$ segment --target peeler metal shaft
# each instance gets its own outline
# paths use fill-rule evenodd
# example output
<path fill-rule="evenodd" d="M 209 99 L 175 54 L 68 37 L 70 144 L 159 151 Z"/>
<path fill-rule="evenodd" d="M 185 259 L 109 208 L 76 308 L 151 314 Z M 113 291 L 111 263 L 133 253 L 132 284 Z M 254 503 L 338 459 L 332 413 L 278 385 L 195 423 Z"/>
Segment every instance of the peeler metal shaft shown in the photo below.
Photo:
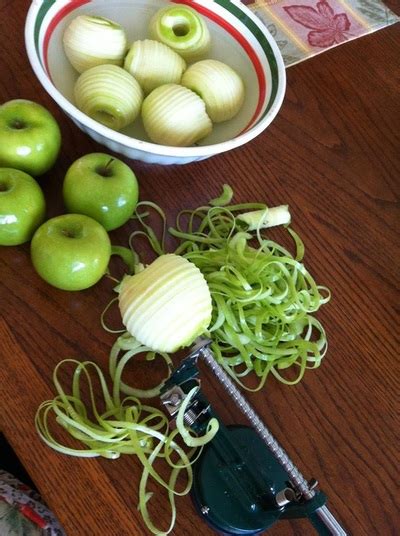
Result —
<path fill-rule="evenodd" d="M 310 488 L 307 481 L 290 459 L 288 455 L 269 431 L 263 422 L 221 366 L 217 363 L 211 351 L 206 344 L 199 348 L 198 352 L 213 372 L 223 387 L 228 393 L 272 452 L 278 461 L 287 472 L 294 487 L 306 499 L 310 499 L 315 495 L 315 491 Z M 326 506 L 322 506 L 316 510 L 315 514 L 327 529 L 332 536 L 344 536 L 348 535 Z"/>

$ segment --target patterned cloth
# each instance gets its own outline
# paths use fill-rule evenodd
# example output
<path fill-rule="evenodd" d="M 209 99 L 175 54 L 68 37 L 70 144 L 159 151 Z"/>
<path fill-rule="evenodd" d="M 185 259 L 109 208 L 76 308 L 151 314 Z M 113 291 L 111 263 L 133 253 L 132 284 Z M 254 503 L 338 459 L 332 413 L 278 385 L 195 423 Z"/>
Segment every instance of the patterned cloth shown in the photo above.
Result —
<path fill-rule="evenodd" d="M 242 1 L 262 20 L 278 44 L 286 66 L 293 65 L 333 47 L 383 28 L 400 20 L 392 11 L 379 0 L 246 0 Z"/>
<path fill-rule="evenodd" d="M 40 496 L 7 472 L 0 469 L 0 536 L 66 536 L 55 517 L 42 502 Z"/>

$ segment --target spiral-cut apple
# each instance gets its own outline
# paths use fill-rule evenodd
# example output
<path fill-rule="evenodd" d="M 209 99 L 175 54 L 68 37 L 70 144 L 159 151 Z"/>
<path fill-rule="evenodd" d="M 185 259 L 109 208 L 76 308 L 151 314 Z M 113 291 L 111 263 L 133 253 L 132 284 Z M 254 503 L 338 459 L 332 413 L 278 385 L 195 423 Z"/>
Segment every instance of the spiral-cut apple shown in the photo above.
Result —
<path fill-rule="evenodd" d="M 153 39 L 161 41 L 170 47 L 178 53 L 188 62 L 196 61 L 204 57 L 210 49 L 211 41 L 210 33 L 206 23 L 203 17 L 193 9 L 187 6 L 179 5 L 163 7 L 155 13 L 150 22 L 149 29 L 150 35 Z"/>
<path fill-rule="evenodd" d="M 76 83 L 74 90 L 76 106 L 91 118 L 115 130 L 120 130 L 134 121 L 139 113 L 143 99 L 143 92 L 137 80 L 122 68 L 114 65 L 99 65 L 88 70 L 81 74 Z"/>
<path fill-rule="evenodd" d="M 80 73 L 92 67 L 102 64 L 113 64 L 122 66 L 127 47 L 127 39 L 124 29 L 117 23 L 103 17 L 95 16 L 80 15 L 73 19 L 66 29 L 63 35 L 63 43 L 65 54 L 74 68 Z"/>
<path fill-rule="evenodd" d="M 119 304 L 123 322 L 128 331 L 132 335 L 140 342 L 156 352 L 174 352 L 181 348 L 189 345 L 199 336 L 205 332 L 211 320 L 212 308 L 211 295 L 204 276 L 195 265 L 183 257 L 173 254 L 166 254 L 159 257 L 142 271 L 132 276 L 125 276 L 120 287 Z"/>
<path fill-rule="evenodd" d="M 125 59 L 124 68 L 137 79 L 145 93 L 148 94 L 154 89 L 164 84 L 173 83 L 180 83 L 183 73 L 186 68 L 186 63 L 179 55 L 163 43 L 147 39 L 135 41 L 132 45 Z"/>
<path fill-rule="evenodd" d="M 245 91 L 243 81 L 234 69 L 222 62 L 212 59 L 208 59 L 197 62 L 189 67 L 185 72 L 182 78 L 181 84 L 197 93 L 205 101 L 207 112 L 212 121 L 216 123 L 232 119 L 239 111 L 243 104 L 245 96 Z"/>
<path fill-rule="evenodd" d="M 144 99 L 142 107 L 142 117 L 145 130 L 152 141 L 159 144 L 173 146 L 190 146 L 212 132 L 212 123 L 206 111 L 205 104 L 201 98 L 192 91 L 180 85 L 174 84 L 167 84 L 155 89 Z"/>

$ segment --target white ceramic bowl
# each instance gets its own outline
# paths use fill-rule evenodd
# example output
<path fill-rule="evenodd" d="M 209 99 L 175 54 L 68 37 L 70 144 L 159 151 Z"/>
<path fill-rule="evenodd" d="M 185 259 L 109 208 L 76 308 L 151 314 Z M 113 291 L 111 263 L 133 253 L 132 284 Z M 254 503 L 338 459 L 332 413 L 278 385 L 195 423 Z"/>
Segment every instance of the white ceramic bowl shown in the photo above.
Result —
<path fill-rule="evenodd" d="M 105 16 L 120 23 L 125 28 L 130 41 L 147 37 L 147 28 L 150 17 L 157 9 L 171 3 L 163 0 L 33 0 L 26 19 L 25 38 L 29 60 L 36 75 L 45 89 L 77 126 L 98 142 L 111 150 L 133 159 L 160 164 L 182 164 L 204 159 L 245 144 L 266 129 L 276 115 L 282 103 L 285 89 L 285 69 L 278 47 L 266 28 L 252 12 L 237 0 L 179 0 L 175 3 L 187 4 L 203 15 L 207 21 L 213 42 L 209 57 L 225 62 L 236 70 L 244 80 L 246 89 L 245 103 L 238 115 L 231 120 L 215 125 L 212 134 L 193 147 L 174 147 L 155 144 L 149 142 L 140 119 L 119 133 L 93 120 L 83 113 L 74 105 L 73 88 L 78 75 L 68 62 L 62 47 L 62 34 L 69 22 L 79 14 L 91 14 Z"/>

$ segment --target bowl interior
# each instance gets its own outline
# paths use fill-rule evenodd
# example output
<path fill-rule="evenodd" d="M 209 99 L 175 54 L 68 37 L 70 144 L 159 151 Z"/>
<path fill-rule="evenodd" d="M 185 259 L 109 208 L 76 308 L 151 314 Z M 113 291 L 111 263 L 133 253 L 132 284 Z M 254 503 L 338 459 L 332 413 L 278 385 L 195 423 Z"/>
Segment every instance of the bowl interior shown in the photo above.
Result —
<path fill-rule="evenodd" d="M 211 2 L 181 2 L 186 3 L 199 10 L 206 19 L 212 38 L 212 47 L 207 57 L 225 62 L 237 71 L 245 82 L 246 94 L 245 103 L 236 117 L 229 121 L 214 125 L 212 134 L 203 139 L 198 145 L 212 145 L 230 140 L 254 126 L 260 119 L 268 106 L 271 95 L 272 81 L 271 68 L 267 58 L 257 39 L 244 22 L 232 15 L 228 18 L 224 18 L 223 7 L 217 6 L 217 12 Z M 125 28 L 129 42 L 148 37 L 147 29 L 150 18 L 157 9 L 172 2 L 162 0 L 95 0 L 85 1 L 60 2 L 62 9 L 52 10 L 47 14 L 48 20 L 43 26 L 41 55 L 49 77 L 54 86 L 70 103 L 74 104 L 73 87 L 79 75 L 71 66 L 63 50 L 62 35 L 69 22 L 79 14 L 88 14 L 105 16 L 119 23 Z M 134 123 L 120 132 L 138 140 L 149 141 L 139 117 Z"/>

